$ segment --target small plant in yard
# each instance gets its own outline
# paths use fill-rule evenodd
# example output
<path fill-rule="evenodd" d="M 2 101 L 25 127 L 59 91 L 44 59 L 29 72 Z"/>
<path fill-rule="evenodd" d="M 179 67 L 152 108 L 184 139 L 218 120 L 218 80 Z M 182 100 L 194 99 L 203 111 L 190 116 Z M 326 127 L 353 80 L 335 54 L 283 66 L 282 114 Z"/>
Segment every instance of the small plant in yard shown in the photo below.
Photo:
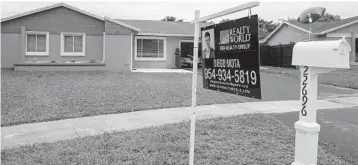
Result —
<path fill-rule="evenodd" d="M 95 63 L 95 62 L 94 58 L 93 60 L 90 60 L 90 63 Z"/>
<path fill-rule="evenodd" d="M 52 60 L 51 63 L 56 63 L 56 61 L 54 60 Z"/>
<path fill-rule="evenodd" d="M 176 48 L 175 53 L 175 64 L 176 68 L 180 69 L 181 67 L 182 69 L 183 60 L 180 49 L 178 48 Z"/>
<path fill-rule="evenodd" d="M 74 58 L 71 62 L 75 62 Z"/>

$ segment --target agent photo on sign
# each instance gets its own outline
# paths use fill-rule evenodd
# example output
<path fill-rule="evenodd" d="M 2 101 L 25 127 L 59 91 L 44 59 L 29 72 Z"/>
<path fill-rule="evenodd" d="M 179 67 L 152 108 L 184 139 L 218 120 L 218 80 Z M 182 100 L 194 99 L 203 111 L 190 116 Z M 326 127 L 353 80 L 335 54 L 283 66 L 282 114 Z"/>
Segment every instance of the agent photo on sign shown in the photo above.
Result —
<path fill-rule="evenodd" d="M 214 40 L 215 42 L 214 33 L 214 29 L 208 29 L 210 30 L 206 30 L 202 31 L 202 44 L 203 42 L 202 49 L 203 47 L 202 53 L 202 57 L 205 59 L 211 58 L 215 58 L 215 47 Z"/>

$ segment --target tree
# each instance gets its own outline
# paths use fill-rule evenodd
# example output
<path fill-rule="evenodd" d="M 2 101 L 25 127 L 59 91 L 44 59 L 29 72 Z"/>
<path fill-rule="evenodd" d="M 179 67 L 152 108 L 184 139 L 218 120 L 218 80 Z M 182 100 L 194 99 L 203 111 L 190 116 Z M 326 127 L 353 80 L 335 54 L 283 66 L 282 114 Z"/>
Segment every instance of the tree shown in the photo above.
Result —
<path fill-rule="evenodd" d="M 271 21 L 267 21 L 262 18 L 259 18 L 259 39 L 263 39 L 265 38 L 278 27 L 279 24 L 277 23 L 273 23 L 272 19 Z"/>
<path fill-rule="evenodd" d="M 322 22 L 326 22 L 337 21 L 341 20 L 341 17 L 339 15 L 335 15 L 328 13 L 326 13 L 317 21 Z"/>
<path fill-rule="evenodd" d="M 282 19 L 285 21 L 294 22 L 292 21 L 297 21 L 297 18 L 288 17 L 287 19 Z"/>
<path fill-rule="evenodd" d="M 329 13 L 325 13 L 318 21 L 319 22 L 329 22 L 342 20 L 341 19 L 339 15 L 334 15 Z M 288 17 L 287 19 L 282 19 L 285 21 L 297 21 L 297 18 Z"/>
<path fill-rule="evenodd" d="M 174 21 L 179 22 L 183 22 L 183 19 L 178 19 L 177 21 L 177 18 L 173 16 L 167 16 L 162 19 L 160 20 L 163 21 L 169 21 L 176 22 Z"/>
<path fill-rule="evenodd" d="M 222 19 L 219 23 L 229 22 L 231 20 L 229 19 Z"/>
<path fill-rule="evenodd" d="M 204 20 L 206 21 L 201 21 L 201 23 L 216 24 L 211 20 L 212 21 Z"/>
<path fill-rule="evenodd" d="M 167 16 L 162 19 L 160 20 L 163 21 L 176 21 L 176 17 L 172 16 Z"/>

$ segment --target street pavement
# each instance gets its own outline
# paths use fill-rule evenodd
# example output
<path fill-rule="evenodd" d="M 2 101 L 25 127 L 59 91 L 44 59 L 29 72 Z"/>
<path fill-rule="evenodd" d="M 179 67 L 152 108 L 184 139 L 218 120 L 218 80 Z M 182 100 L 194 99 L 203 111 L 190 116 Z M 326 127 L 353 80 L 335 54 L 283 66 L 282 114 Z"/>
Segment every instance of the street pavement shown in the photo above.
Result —
<path fill-rule="evenodd" d="M 289 77 L 282 76 L 277 74 L 273 74 L 265 73 L 261 72 L 261 83 L 262 97 L 262 101 L 268 101 L 291 100 L 299 100 L 300 94 L 300 80 Z M 358 96 L 358 90 L 351 89 L 347 88 L 342 88 L 323 84 L 319 84 L 317 90 L 318 98 L 337 97 L 348 96 Z"/>
<path fill-rule="evenodd" d="M 330 109 L 318 110 L 317 115 L 317 123 L 321 125 L 321 130 L 319 134 L 319 142 L 334 146 L 334 152 L 343 158 L 351 158 L 354 163 L 352 164 L 358 164 L 358 107 L 353 107 L 349 108 L 335 109 Z M 295 112 L 289 112 L 287 113 L 282 113 L 274 115 L 278 120 L 282 122 L 288 127 L 294 131 L 294 122 L 298 121 L 299 115 Z"/>

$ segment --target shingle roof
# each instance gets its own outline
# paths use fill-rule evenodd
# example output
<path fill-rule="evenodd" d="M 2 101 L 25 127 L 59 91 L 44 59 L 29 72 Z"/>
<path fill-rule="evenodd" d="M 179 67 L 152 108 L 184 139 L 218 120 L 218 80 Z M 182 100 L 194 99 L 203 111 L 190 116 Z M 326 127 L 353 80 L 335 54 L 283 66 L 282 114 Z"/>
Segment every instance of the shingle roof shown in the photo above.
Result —
<path fill-rule="evenodd" d="M 333 28 L 338 27 L 345 24 L 358 20 L 358 16 L 354 16 L 356 17 L 352 17 L 338 21 L 326 22 L 317 22 L 313 23 L 311 29 L 312 27 L 312 33 L 320 33 Z M 309 30 L 309 24 L 303 24 L 299 22 L 295 21 L 290 21 L 287 23 L 290 23 L 294 25 L 304 29 Z"/>
<path fill-rule="evenodd" d="M 193 24 L 189 22 L 179 22 L 167 21 L 147 20 L 135 20 L 115 19 L 117 20 L 125 23 L 138 28 L 141 29 L 140 33 L 145 33 L 166 34 L 174 34 L 188 36 L 193 36 L 194 32 L 194 24 Z M 210 24 L 201 24 L 202 26 L 206 26 Z"/>

